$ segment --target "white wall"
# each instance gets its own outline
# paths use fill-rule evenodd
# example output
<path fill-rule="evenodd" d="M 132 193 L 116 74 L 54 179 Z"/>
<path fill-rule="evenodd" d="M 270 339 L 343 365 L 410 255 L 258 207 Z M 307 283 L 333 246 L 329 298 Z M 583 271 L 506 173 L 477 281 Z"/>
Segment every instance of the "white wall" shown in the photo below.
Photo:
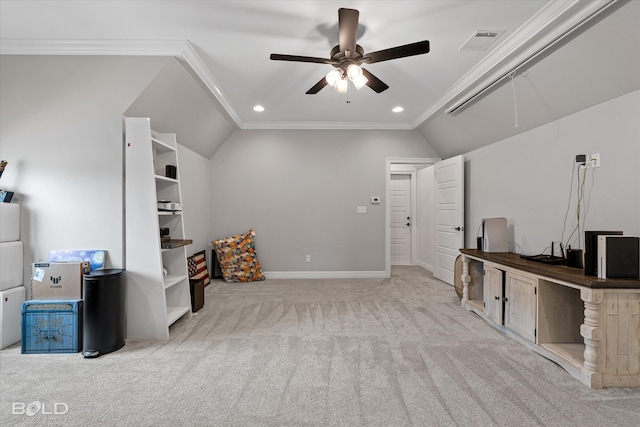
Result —
<path fill-rule="evenodd" d="M 600 153 L 602 166 L 597 169 L 589 170 L 585 188 L 585 210 L 580 228 L 582 241 L 584 230 L 607 229 L 619 229 L 630 235 L 640 236 L 640 132 L 640 90 L 603 103 L 548 124 L 469 153 L 465 155 L 466 215 L 466 247 L 475 247 L 476 232 L 483 217 L 507 217 L 509 224 L 510 250 L 530 254 L 540 253 L 554 241 L 560 241 L 569 199 L 572 170 L 576 155 Z M 565 241 L 575 225 L 576 180 L 564 236 Z M 571 246 L 576 247 L 578 241 L 573 241 Z"/>
<path fill-rule="evenodd" d="M 30 262 L 46 260 L 50 250 L 81 249 L 107 249 L 109 267 L 123 266 L 123 230 L 122 213 L 123 163 L 122 114 L 166 62 L 166 58 L 102 57 L 51 57 L 1 56 L 0 61 L 0 157 L 9 161 L 1 182 L 1 188 L 16 192 L 15 201 L 22 205 L 21 224 L 21 239 L 24 243 L 24 283 L 29 284 Z"/>
<path fill-rule="evenodd" d="M 416 131 L 259 131 L 241 130 L 234 133 L 211 159 L 212 225 L 214 239 L 245 232 L 250 228 L 256 231 L 256 246 L 258 257 L 266 272 L 385 272 L 385 209 L 386 157 L 439 157 Z M 367 214 L 356 214 L 357 205 L 367 205 Z M 381 196 L 380 205 L 371 205 L 371 196 Z M 305 263 L 305 255 L 311 255 L 311 263 Z"/>

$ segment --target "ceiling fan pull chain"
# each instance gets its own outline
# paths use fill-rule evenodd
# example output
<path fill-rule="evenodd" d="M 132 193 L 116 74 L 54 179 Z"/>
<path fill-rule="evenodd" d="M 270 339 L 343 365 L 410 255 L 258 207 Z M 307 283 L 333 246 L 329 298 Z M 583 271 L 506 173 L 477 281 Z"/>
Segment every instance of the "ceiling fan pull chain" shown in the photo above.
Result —
<path fill-rule="evenodd" d="M 517 128 L 518 126 L 518 116 L 517 101 L 516 90 L 515 86 L 514 79 L 516 73 L 517 72 L 513 71 L 509 74 L 509 76 L 511 80 L 513 95 L 514 111 L 514 116 L 515 126 L 513 127 Z"/>

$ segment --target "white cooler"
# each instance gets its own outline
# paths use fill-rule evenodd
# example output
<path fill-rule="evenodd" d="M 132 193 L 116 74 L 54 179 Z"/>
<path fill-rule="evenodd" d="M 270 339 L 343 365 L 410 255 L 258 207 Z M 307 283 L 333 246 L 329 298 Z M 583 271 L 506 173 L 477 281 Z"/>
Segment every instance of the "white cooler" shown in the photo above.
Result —
<path fill-rule="evenodd" d="M 23 285 L 23 243 L 19 241 L 13 242 L 4 242 L 0 243 L 0 291 L 2 291 L 19 286 Z"/>
<path fill-rule="evenodd" d="M 22 310 L 22 305 L 25 300 L 26 290 L 24 286 L 21 286 L 7 290 L 0 291 L 0 348 L 4 348 L 21 341 Z"/>
<path fill-rule="evenodd" d="M 0 203 L 0 242 L 20 241 L 20 205 L 13 203 Z"/>

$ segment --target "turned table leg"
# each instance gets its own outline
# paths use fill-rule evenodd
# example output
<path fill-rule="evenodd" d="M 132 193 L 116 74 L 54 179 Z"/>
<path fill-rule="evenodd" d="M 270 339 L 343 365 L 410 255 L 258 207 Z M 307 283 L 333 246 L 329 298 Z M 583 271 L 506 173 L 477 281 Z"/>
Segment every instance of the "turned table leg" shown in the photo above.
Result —
<path fill-rule="evenodd" d="M 594 375 L 602 372 L 601 342 L 602 338 L 602 326 L 601 321 L 602 303 L 604 299 L 604 295 L 602 291 L 587 289 L 581 290 L 581 298 L 584 302 L 584 322 L 580 328 L 580 333 L 584 340 L 585 345 L 584 358 L 584 368 L 588 375 L 595 379 Z M 597 386 L 597 384 L 591 386 Z"/>
<path fill-rule="evenodd" d="M 461 304 L 464 307 L 469 299 L 469 284 L 471 280 L 471 277 L 469 273 L 469 260 L 463 253 L 462 258 L 462 272 L 461 279 L 463 287 L 462 295 Z"/>

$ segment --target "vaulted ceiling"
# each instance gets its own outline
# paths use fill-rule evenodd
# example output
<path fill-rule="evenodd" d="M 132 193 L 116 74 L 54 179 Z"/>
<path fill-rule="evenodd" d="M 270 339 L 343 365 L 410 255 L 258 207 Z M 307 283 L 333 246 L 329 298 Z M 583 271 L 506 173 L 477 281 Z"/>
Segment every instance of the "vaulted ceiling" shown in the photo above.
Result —
<path fill-rule="evenodd" d="M 443 158 L 463 153 L 640 88 L 640 1 L 610 0 L 543 0 L 509 1 L 500 0 L 358 1 L 0 1 L 0 54 L 175 55 L 184 69 L 171 65 L 131 110 L 184 122 L 183 116 L 197 117 L 205 115 L 206 124 L 188 127 L 193 136 L 180 139 L 198 153 L 210 158 L 220 140 L 235 129 L 417 129 Z M 343 7 L 359 9 L 358 43 L 367 53 L 427 39 L 432 47 L 427 54 L 367 65 L 367 69 L 391 87 L 379 94 L 367 87 L 340 95 L 328 86 L 315 95 L 304 94 L 332 68 L 326 64 L 271 61 L 268 55 L 275 53 L 329 58 L 331 48 L 338 43 L 338 9 Z M 460 49 L 476 31 L 500 33 L 486 50 Z M 497 84 L 455 114 L 444 113 L 455 101 L 496 80 Z M 396 105 L 405 108 L 400 114 L 391 111 Z M 264 112 L 253 111 L 254 105 L 263 105 Z M 158 102 L 163 96 L 172 102 Z M 161 111 L 160 104 L 172 109 Z"/>

